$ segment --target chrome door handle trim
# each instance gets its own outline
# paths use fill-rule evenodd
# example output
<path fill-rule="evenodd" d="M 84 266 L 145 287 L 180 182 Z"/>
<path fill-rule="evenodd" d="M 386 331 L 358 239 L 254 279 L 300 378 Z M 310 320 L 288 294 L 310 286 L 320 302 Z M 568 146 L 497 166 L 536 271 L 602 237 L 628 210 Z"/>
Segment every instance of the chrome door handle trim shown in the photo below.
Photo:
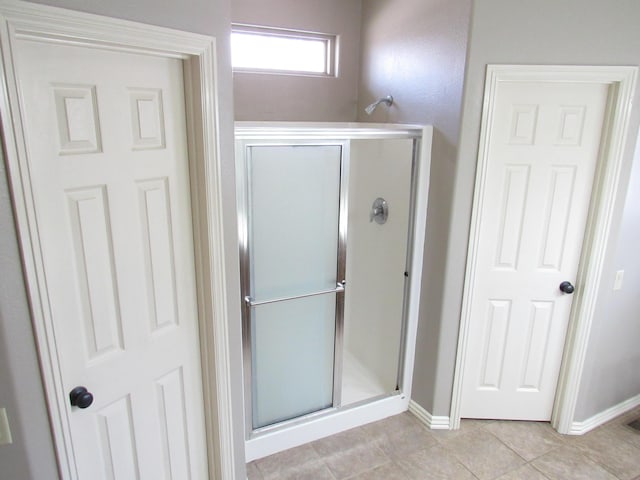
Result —
<path fill-rule="evenodd" d="M 274 303 L 284 301 L 321 295 L 333 293 L 339 293 L 345 291 L 345 281 L 336 284 L 338 285 L 335 288 L 316 292 L 287 297 L 283 297 L 261 301 L 257 301 L 250 296 L 246 296 L 244 299 L 245 303 L 250 307 Z"/>

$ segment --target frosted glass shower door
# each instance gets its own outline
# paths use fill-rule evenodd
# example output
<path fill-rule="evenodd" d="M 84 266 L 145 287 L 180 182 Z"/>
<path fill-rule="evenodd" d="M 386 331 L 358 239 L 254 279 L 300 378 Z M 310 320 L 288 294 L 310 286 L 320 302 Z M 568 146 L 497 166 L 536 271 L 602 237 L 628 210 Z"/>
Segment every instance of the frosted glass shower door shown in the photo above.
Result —
<path fill-rule="evenodd" d="M 246 300 L 250 318 L 252 410 L 253 428 L 258 428 L 330 407 L 333 403 L 333 385 L 336 306 L 342 298 L 344 288 L 338 282 L 338 262 L 341 156 L 341 145 L 264 145 L 247 147 L 248 188 L 247 203 L 247 244 L 249 267 L 249 294 Z"/>

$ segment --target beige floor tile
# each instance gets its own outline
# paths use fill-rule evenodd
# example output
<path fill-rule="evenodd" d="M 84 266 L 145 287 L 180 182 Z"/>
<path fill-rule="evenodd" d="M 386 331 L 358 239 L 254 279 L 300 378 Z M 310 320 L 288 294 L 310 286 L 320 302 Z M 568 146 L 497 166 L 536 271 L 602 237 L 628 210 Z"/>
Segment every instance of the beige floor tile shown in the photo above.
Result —
<path fill-rule="evenodd" d="M 451 451 L 461 463 L 467 467 L 472 473 L 482 480 L 491 479 L 515 469 L 524 464 L 524 460 L 501 442 L 494 436 L 483 428 L 479 428 L 445 442 L 443 446 Z"/>
<path fill-rule="evenodd" d="M 640 480 L 640 433 L 626 426 L 627 422 L 640 416 L 640 407 L 582 436 L 561 436 L 546 424 L 531 422 L 514 422 L 471 420 L 463 420 L 459 431 L 429 430 L 411 414 L 405 413 L 252 462 L 247 465 L 248 480 L 378 480 L 541 480 Z"/>
<path fill-rule="evenodd" d="M 578 440 L 574 445 L 592 460 L 601 464 L 609 471 L 622 480 L 631 480 L 640 475 L 640 449 L 622 439 L 614 428 L 617 426 L 609 426 L 596 430 L 590 435 Z"/>
<path fill-rule="evenodd" d="M 428 431 L 418 427 L 414 427 L 403 432 L 392 433 L 386 436 L 386 441 L 379 445 L 383 452 L 390 456 L 396 456 L 400 457 L 414 452 L 421 449 L 432 447 L 438 443 Z"/>
<path fill-rule="evenodd" d="M 601 466 L 590 460 L 576 449 L 570 446 L 565 446 L 536 459 L 530 464 L 545 475 L 551 480 L 617 480 L 615 476 L 608 472 Z"/>
<path fill-rule="evenodd" d="M 618 424 L 605 427 L 612 430 L 610 431 L 615 432 L 616 437 L 625 441 L 633 445 L 637 448 L 640 448 L 640 431 L 632 428 L 627 425 L 623 423 L 624 424 Z"/>
<path fill-rule="evenodd" d="M 320 457 L 316 452 L 311 445 L 307 444 L 294 448 L 260 459 L 254 462 L 260 472 L 263 476 L 265 480 L 270 480 L 276 478 L 282 478 L 286 471 L 300 468 L 303 465 L 321 461 Z"/>
<path fill-rule="evenodd" d="M 407 431 L 418 429 L 428 430 L 411 414 L 404 413 L 404 414 L 397 415 L 360 427 L 359 429 L 368 441 L 379 443 L 387 442 L 389 436 L 400 435 Z"/>
<path fill-rule="evenodd" d="M 316 462 L 316 463 L 307 464 L 300 466 L 297 468 L 291 468 L 282 472 L 279 476 L 273 478 L 277 480 L 335 480 L 335 478 L 325 464 Z"/>
<path fill-rule="evenodd" d="M 315 451 L 321 456 L 328 456 L 346 450 L 355 446 L 355 445 L 366 444 L 370 442 L 370 438 L 363 428 L 355 428 L 312 442 L 311 444 Z"/>
<path fill-rule="evenodd" d="M 548 478 L 536 469 L 529 465 L 525 465 L 513 471 L 499 477 L 495 480 L 548 480 Z"/>
<path fill-rule="evenodd" d="M 412 414 L 407 412 L 401 414 L 392 416 L 377 422 L 372 423 L 361 427 L 368 434 L 387 433 L 385 434 L 392 433 L 401 432 L 407 429 L 418 427 L 424 428 L 423 424 Z"/>
<path fill-rule="evenodd" d="M 414 480 L 415 478 L 410 475 L 410 473 L 404 470 L 402 466 L 394 462 L 390 462 L 370 470 L 368 470 L 357 475 L 349 478 L 346 480 Z"/>
<path fill-rule="evenodd" d="M 548 423 L 532 422 L 506 421 L 498 421 L 487 425 L 484 428 L 495 436 L 527 461 L 532 460 L 557 448 L 561 447 L 563 444 L 562 438 L 554 431 Z"/>
<path fill-rule="evenodd" d="M 250 480 L 263 480 L 263 477 L 256 465 L 255 462 L 252 462 L 247 464 L 247 479 Z"/>
<path fill-rule="evenodd" d="M 440 445 L 435 446 L 415 452 L 407 456 L 402 457 L 396 460 L 399 465 L 408 473 L 408 478 L 419 480 L 476 480 L 476 478 L 466 467 L 462 465 L 452 453 L 444 447 Z"/>
<path fill-rule="evenodd" d="M 323 459 L 331 472 L 337 480 L 345 479 L 390 462 L 390 459 L 380 448 L 373 444 L 358 444 L 342 451 L 333 454 Z"/>
<path fill-rule="evenodd" d="M 388 423 L 387 419 L 375 422 L 366 425 L 353 430 L 359 430 L 364 437 L 369 441 L 373 441 L 379 438 L 386 436 L 388 428 Z"/>
<path fill-rule="evenodd" d="M 389 456 L 400 456 L 407 455 L 418 450 L 430 447 L 438 443 L 430 432 L 420 425 L 408 425 L 404 430 L 391 430 L 385 433 L 376 436 L 374 442 L 378 446 Z"/>

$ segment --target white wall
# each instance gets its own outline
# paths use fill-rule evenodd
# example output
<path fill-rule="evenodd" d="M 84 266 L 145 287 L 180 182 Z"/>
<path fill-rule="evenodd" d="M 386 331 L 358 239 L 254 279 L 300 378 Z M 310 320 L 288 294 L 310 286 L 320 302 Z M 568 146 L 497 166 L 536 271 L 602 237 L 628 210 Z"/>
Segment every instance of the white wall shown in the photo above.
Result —
<path fill-rule="evenodd" d="M 262 74 L 234 72 L 235 120 L 327 121 L 355 121 L 356 114 L 359 61 L 359 49 L 361 0 L 232 0 L 232 22 L 284 28 L 339 35 L 339 64 L 337 77 L 324 77 Z"/>
<path fill-rule="evenodd" d="M 362 48 L 362 61 L 358 115 L 360 121 L 370 121 L 429 124 L 434 126 L 430 185 L 420 313 L 417 340 L 412 396 L 421 406 L 440 415 L 448 410 L 448 403 L 434 405 L 435 385 L 450 380 L 452 375 L 441 380 L 442 371 L 438 369 L 439 353 L 442 349 L 455 351 L 455 345 L 459 316 L 442 311 L 446 305 L 460 302 L 461 294 L 444 291 L 450 224 L 453 218 L 452 199 L 460 121 L 471 0 L 369 0 L 363 3 Z M 371 117 L 364 113 L 364 107 L 375 99 L 389 94 L 394 97 L 394 105 L 389 108 L 381 105 Z M 464 256 L 459 250 L 456 255 Z M 449 293 L 450 298 L 442 298 Z"/>
<path fill-rule="evenodd" d="M 37 367 L 37 359 L 25 295 L 24 282 L 20 269 L 20 258 L 16 247 L 14 226 L 7 195 L 4 170 L 0 187 L 0 299 L 0 406 L 8 406 L 11 426 L 17 437 L 13 445 L 0 447 L 0 464 L 2 468 L 2 478 L 21 480 L 55 480 L 57 476 L 43 394 Z M 233 405 L 238 406 L 233 413 L 233 421 L 236 426 L 235 447 L 239 454 L 237 470 L 242 477 L 245 468 L 242 456 L 244 450 L 242 404 L 240 308 L 238 300 L 240 296 L 239 285 L 234 180 L 232 82 L 228 38 L 230 19 L 229 0 L 191 0 L 183 2 L 157 2 L 153 0 L 108 0 L 39 0 L 40 3 L 178 29 L 211 35 L 217 38 L 218 71 L 219 119 L 223 183 L 225 240 L 228 301 L 230 312 L 229 322 L 233 375 Z"/>

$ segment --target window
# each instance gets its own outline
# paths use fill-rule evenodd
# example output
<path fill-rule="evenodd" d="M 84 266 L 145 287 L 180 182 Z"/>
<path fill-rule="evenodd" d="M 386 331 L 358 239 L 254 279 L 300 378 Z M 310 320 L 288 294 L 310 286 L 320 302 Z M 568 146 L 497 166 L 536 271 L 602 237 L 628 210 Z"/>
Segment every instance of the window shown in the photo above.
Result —
<path fill-rule="evenodd" d="M 231 38 L 232 68 L 238 71 L 265 72 L 289 74 L 328 76 L 335 76 L 335 62 L 336 36 L 306 32 L 233 24 Z"/>

